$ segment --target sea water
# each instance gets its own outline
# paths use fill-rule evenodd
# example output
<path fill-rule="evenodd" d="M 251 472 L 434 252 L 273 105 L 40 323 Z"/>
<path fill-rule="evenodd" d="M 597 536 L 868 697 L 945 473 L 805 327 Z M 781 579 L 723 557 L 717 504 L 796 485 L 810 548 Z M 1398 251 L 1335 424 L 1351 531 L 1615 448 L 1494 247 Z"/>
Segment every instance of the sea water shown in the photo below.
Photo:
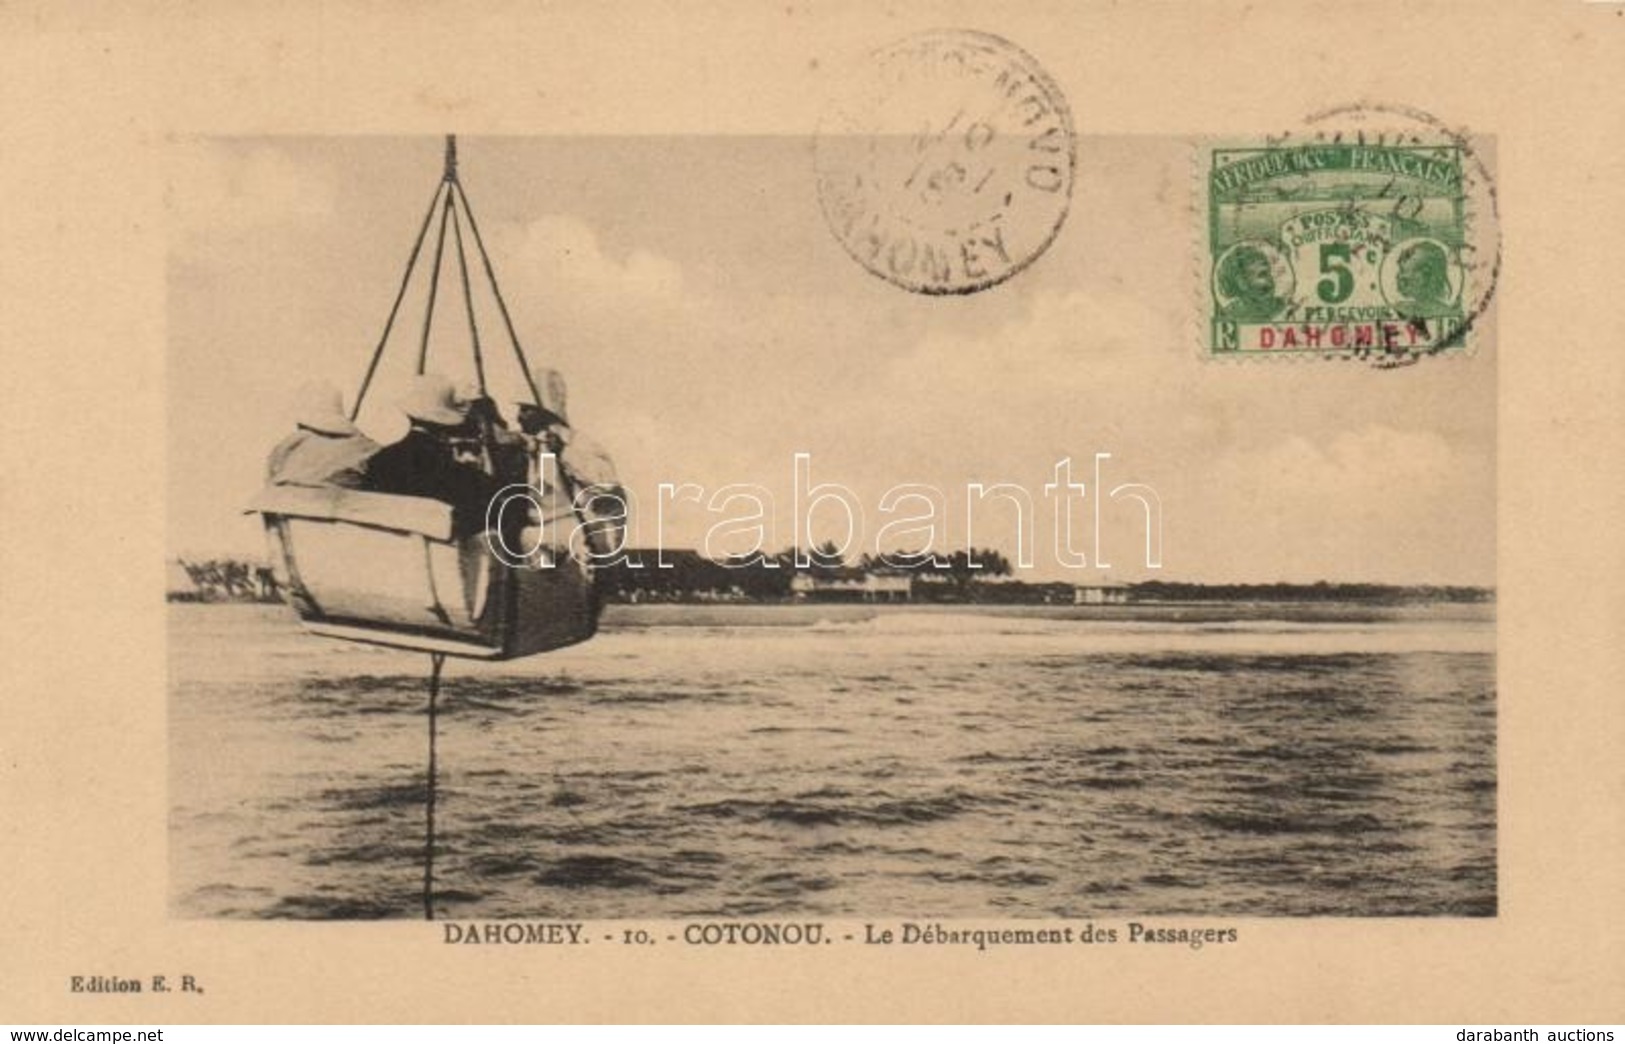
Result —
<path fill-rule="evenodd" d="M 1001 609 L 831 606 L 611 607 L 599 636 L 579 647 L 501 665 L 448 660 L 439 701 L 434 909 L 441 918 L 976 917 L 1493 915 L 1496 910 L 1496 711 L 1493 610 L 1480 606 L 1401 608 L 1250 606 Z M 282 607 L 177 604 L 170 607 L 171 910 L 179 917 L 328 919 L 422 917 L 428 657 L 306 636 Z"/>

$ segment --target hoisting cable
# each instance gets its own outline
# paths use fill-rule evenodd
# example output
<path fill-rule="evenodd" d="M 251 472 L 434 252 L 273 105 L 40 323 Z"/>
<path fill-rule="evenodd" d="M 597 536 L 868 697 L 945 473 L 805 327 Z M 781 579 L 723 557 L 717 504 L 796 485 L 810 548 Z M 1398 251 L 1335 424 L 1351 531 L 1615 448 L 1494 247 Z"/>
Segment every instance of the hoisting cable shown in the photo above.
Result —
<path fill-rule="evenodd" d="M 437 243 L 429 286 L 427 303 L 422 332 L 416 373 L 420 375 L 425 374 L 429 341 L 441 270 L 447 221 L 452 209 L 453 194 L 448 190 L 445 196 L 437 237 Z"/>
<path fill-rule="evenodd" d="M 431 653 L 431 670 L 429 682 L 428 721 L 428 759 L 425 806 L 426 810 L 426 834 L 424 856 L 423 901 L 424 916 L 426 920 L 434 920 L 433 895 L 433 864 L 435 845 L 435 821 L 437 774 L 437 754 L 436 745 L 437 723 L 437 699 L 442 668 L 445 660 L 445 653 Z"/>
<path fill-rule="evenodd" d="M 457 212 L 454 207 L 451 212 L 456 249 L 469 325 L 475 369 L 480 396 L 487 396 L 487 390 L 481 345 L 477 326 L 474 301 L 471 290 L 466 253 Z"/>
<path fill-rule="evenodd" d="M 539 406 L 545 405 L 516 332 L 477 224 L 476 219 L 465 192 L 459 181 L 453 179 L 451 184 L 461 202 L 461 210 L 465 213 L 486 274 L 524 377 L 533 395 L 533 402 Z"/>
<path fill-rule="evenodd" d="M 368 391 L 392 331 L 393 326 L 407 291 L 429 227 L 446 186 L 444 181 L 437 185 L 415 241 L 398 291 L 388 315 L 382 334 L 372 356 L 348 417 L 353 421 L 358 417 L 362 403 Z"/>

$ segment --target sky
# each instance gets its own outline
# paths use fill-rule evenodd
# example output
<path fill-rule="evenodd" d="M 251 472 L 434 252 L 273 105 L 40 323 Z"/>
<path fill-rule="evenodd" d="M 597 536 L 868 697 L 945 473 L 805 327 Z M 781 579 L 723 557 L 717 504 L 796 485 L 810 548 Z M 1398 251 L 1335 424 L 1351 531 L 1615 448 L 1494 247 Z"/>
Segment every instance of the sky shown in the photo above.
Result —
<path fill-rule="evenodd" d="M 1494 584 L 1496 361 L 1491 323 L 1469 357 L 1430 359 L 1395 371 L 1327 360 L 1206 361 L 1199 348 L 1201 289 L 1206 272 L 1192 142 L 1147 136 L 1081 137 L 1071 209 L 1047 253 L 1009 281 L 968 297 L 925 297 L 888 284 L 853 262 L 826 226 L 817 199 L 811 136 L 460 138 L 461 174 L 527 356 L 566 376 L 572 423 L 610 451 L 634 500 L 637 545 L 745 550 L 750 534 L 719 542 L 716 527 L 749 504 L 660 503 L 661 484 L 697 484 L 706 499 L 747 487 L 772 511 L 769 551 L 796 540 L 796 454 L 807 453 L 809 482 L 845 485 L 863 516 L 851 552 L 874 551 L 883 527 L 926 503 L 915 499 L 882 511 L 889 489 L 929 487 L 941 491 L 935 547 L 991 546 L 1034 563 L 1026 579 Z M 177 142 L 169 159 L 167 535 L 171 554 L 260 553 L 259 521 L 240 512 L 256 491 L 268 450 L 291 429 L 291 397 L 306 380 L 331 380 L 351 402 L 383 325 L 441 168 L 441 138 L 197 138 Z M 426 283 L 420 270 L 361 421 L 380 440 L 397 438 L 404 425 L 393 404 L 416 357 Z M 428 368 L 458 378 L 473 376 L 466 324 L 449 255 Z M 490 298 L 477 299 L 492 386 L 499 403 L 519 399 L 523 385 Z M 1132 482 L 1155 489 L 1162 520 L 1157 568 L 1147 567 L 1144 508 L 1131 499 L 1099 499 L 1093 469 L 1102 452 L 1105 489 Z M 1073 502 L 1071 542 L 1088 564 L 1057 556 L 1054 500 L 1044 492 L 1065 459 L 1086 492 Z M 1007 501 L 968 502 L 976 484 L 1021 486 L 1033 500 L 1027 531 Z M 810 516 L 814 539 L 845 537 L 845 512 L 826 502 Z"/>

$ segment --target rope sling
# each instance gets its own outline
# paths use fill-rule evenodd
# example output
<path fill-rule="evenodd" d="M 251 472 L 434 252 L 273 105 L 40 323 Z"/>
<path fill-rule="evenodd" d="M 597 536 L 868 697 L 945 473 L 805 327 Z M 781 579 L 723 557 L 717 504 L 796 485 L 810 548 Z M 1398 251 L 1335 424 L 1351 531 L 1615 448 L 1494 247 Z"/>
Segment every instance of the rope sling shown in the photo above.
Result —
<path fill-rule="evenodd" d="M 451 227 L 468 324 L 475 374 L 480 397 L 488 396 L 485 366 L 462 227 L 464 217 L 504 324 L 512 348 L 535 404 L 544 402 L 516 332 L 468 198 L 460 182 L 455 135 L 447 135 L 443 178 L 437 185 L 413 245 L 401 282 L 349 414 L 351 421 L 356 419 L 383 357 L 420 258 L 428 232 L 438 211 L 439 220 L 415 371 L 419 376 L 425 373 L 445 251 L 447 226 Z M 422 901 L 424 920 L 434 920 L 434 861 L 436 842 L 438 697 L 446 655 L 431 652 L 428 685 L 427 724 L 428 755 L 426 771 Z M 488 465 L 492 432 L 484 425 L 480 431 Z"/>
<path fill-rule="evenodd" d="M 401 282 L 349 414 L 352 421 L 358 416 L 388 344 L 436 212 L 440 214 L 428 294 L 415 372 L 423 375 L 427 362 L 430 336 L 444 254 L 447 225 L 452 226 L 470 332 L 473 357 L 480 396 L 487 394 L 484 360 L 470 282 L 466 248 L 460 225 L 465 218 L 520 369 L 537 406 L 543 402 L 499 285 L 473 211 L 459 177 L 455 134 L 446 137 L 444 174 L 433 195 L 412 248 Z"/>

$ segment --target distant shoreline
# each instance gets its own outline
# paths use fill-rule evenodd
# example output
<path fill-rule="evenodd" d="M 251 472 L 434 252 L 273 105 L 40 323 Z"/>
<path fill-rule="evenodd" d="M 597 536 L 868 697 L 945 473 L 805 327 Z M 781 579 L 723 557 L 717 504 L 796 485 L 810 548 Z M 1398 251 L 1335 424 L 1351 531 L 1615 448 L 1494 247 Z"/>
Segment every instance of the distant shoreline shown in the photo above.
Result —
<path fill-rule="evenodd" d="M 931 570 L 908 571 L 867 566 L 773 567 L 761 561 L 735 566 L 702 559 L 689 553 L 681 568 L 642 571 L 610 568 L 603 571 L 598 589 L 606 605 L 743 606 L 864 605 L 976 607 L 1089 607 L 1119 609 L 1132 606 L 1274 605 L 1289 606 L 1332 605 L 1378 607 L 1494 604 L 1495 588 L 1466 585 L 1409 585 L 1321 581 L 1313 583 L 1207 583 L 1164 581 L 1071 583 L 1016 580 L 1007 566 L 981 575 L 963 570 L 953 576 Z M 282 587 L 269 567 L 248 560 L 214 559 L 198 562 L 170 559 L 166 600 L 212 604 L 283 602 Z"/>
<path fill-rule="evenodd" d="M 841 626 L 884 618 L 926 616 L 946 618 L 974 616 L 988 620 L 1034 620 L 1125 625 L 1170 624 L 1205 627 L 1241 624 L 1325 625 L 1394 624 L 1423 621 L 1469 624 L 1493 624 L 1496 618 L 1494 603 L 1431 602 L 1400 605 L 1344 602 L 1207 602 L 1195 603 L 1137 603 L 1113 605 L 1029 605 L 962 603 L 749 603 L 745 602 L 606 604 L 600 627 L 607 631 L 670 627 L 758 627 Z M 293 627 L 293 615 L 274 603 L 237 602 L 171 603 L 176 610 L 217 612 L 222 607 L 286 617 Z"/>
<path fill-rule="evenodd" d="M 1369 597 L 1304 596 L 1240 597 L 1223 595 L 1177 598 L 1136 597 L 1131 593 L 1124 601 L 1102 604 L 1033 600 L 953 599 L 930 599 L 866 602 L 847 599 L 759 599 L 732 597 L 631 600 L 606 597 L 604 605 L 634 608 L 701 609 L 734 607 L 749 608 L 813 608 L 827 606 L 844 606 L 894 610 L 1098 609 L 1107 611 L 1139 608 L 1262 607 L 1298 608 L 1325 607 L 1403 608 L 1454 605 L 1495 606 L 1496 598 L 1493 589 L 1486 589 L 1475 597 L 1415 594 Z M 216 606 L 254 604 L 277 605 L 285 604 L 281 597 L 209 595 L 169 592 L 165 599 L 172 603 Z"/>

